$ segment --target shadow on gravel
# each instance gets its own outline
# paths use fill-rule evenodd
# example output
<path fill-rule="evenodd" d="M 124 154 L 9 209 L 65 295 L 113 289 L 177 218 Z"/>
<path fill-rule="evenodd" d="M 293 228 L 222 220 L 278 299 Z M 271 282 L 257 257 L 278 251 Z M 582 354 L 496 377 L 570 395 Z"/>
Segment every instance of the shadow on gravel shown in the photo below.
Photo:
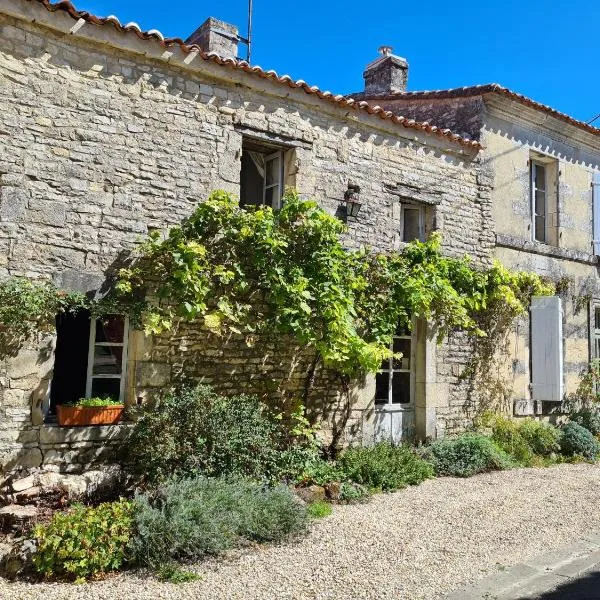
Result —
<path fill-rule="evenodd" d="M 519 600 L 600 600 L 600 571 L 593 571 L 577 579 L 570 580 L 570 581 L 553 590 L 532 596 L 520 598 Z"/>

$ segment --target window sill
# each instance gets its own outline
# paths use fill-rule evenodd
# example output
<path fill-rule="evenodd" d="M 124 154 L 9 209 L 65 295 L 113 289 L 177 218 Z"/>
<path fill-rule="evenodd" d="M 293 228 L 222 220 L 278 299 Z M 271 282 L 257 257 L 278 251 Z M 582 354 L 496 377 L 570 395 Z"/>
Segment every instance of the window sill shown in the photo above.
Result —
<path fill-rule="evenodd" d="M 413 402 L 408 404 L 397 404 L 393 405 L 375 404 L 374 408 L 375 412 L 385 413 L 410 411 L 414 410 L 414 406 Z"/>
<path fill-rule="evenodd" d="M 496 234 L 496 246 L 501 247 L 525 251 L 535 254 L 547 256 L 593 265 L 598 263 L 598 258 L 593 254 L 575 250 L 553 246 L 539 242 L 535 242 L 521 238 L 499 234 Z"/>
<path fill-rule="evenodd" d="M 112 425 L 61 426 L 56 423 L 45 423 L 40 426 L 40 442 L 42 445 L 47 444 L 67 444 L 76 442 L 113 441 L 124 440 L 128 435 L 133 423 L 125 421 Z"/>

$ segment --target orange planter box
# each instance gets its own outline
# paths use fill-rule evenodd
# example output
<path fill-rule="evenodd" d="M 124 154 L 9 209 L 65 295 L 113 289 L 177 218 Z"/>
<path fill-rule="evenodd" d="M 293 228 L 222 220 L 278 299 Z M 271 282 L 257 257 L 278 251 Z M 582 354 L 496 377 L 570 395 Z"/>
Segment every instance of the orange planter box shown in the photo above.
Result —
<path fill-rule="evenodd" d="M 57 417 L 59 426 L 110 425 L 117 424 L 121 419 L 124 409 L 124 405 L 117 405 L 92 407 L 57 405 Z"/>

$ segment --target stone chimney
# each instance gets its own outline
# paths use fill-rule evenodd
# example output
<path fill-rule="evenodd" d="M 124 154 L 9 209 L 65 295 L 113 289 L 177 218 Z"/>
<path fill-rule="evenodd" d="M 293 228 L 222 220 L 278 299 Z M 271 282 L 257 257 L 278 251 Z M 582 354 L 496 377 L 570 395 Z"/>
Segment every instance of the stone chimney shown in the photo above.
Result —
<path fill-rule="evenodd" d="M 185 43 L 190 45 L 193 44 L 198 45 L 204 52 L 214 52 L 223 57 L 232 58 L 237 58 L 238 40 L 238 28 L 235 26 L 211 17 L 209 17 L 195 32 L 188 37 Z"/>
<path fill-rule="evenodd" d="M 378 49 L 382 56 L 371 63 L 367 66 L 363 74 L 365 85 L 365 95 L 379 95 L 405 91 L 407 86 L 408 72 L 409 67 L 406 59 L 392 54 L 393 48 L 389 46 L 383 46 Z"/>

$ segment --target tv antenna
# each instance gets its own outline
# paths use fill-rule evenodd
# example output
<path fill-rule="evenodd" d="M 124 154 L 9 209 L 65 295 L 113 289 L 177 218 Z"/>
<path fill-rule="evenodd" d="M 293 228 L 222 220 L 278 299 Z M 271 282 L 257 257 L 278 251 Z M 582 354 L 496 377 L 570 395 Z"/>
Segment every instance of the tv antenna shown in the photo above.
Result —
<path fill-rule="evenodd" d="M 246 60 L 249 64 L 251 60 L 252 42 L 252 24 L 253 4 L 253 0 L 248 0 L 248 17 L 247 38 L 238 35 L 238 41 L 246 45 L 247 49 Z"/>

